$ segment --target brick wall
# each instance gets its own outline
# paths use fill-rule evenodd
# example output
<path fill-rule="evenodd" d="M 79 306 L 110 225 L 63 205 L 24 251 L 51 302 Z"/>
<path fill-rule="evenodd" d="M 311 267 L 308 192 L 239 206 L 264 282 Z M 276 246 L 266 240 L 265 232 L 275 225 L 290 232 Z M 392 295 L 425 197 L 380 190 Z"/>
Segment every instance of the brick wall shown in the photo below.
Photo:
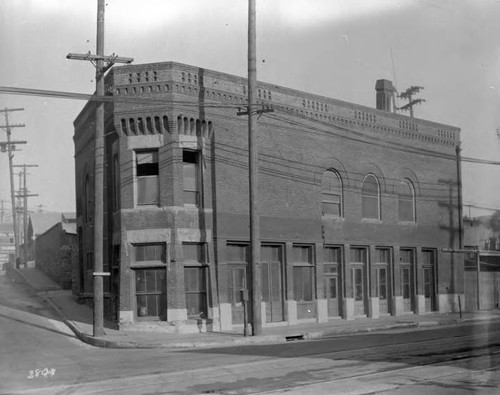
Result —
<path fill-rule="evenodd" d="M 76 235 L 68 234 L 64 231 L 59 223 L 41 235 L 37 237 L 35 256 L 36 267 L 45 273 L 65 289 L 71 289 L 73 276 L 73 266 L 76 265 L 77 251 Z"/>

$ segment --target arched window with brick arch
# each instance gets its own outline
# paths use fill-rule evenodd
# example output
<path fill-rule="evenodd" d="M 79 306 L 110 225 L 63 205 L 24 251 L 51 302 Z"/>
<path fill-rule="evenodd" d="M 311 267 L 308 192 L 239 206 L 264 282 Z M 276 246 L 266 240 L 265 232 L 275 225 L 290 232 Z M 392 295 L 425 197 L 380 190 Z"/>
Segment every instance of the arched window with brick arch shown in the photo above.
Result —
<path fill-rule="evenodd" d="M 413 184 L 409 179 L 405 178 L 400 182 L 398 190 L 398 217 L 399 221 L 410 222 L 415 222 L 416 220 L 415 188 Z"/>
<path fill-rule="evenodd" d="M 381 220 L 380 199 L 380 187 L 379 182 L 376 176 L 372 174 L 368 174 L 363 181 L 362 190 L 362 218 L 374 219 Z"/>
<path fill-rule="evenodd" d="M 332 169 L 323 172 L 321 192 L 321 203 L 323 215 L 328 215 L 342 217 L 343 215 L 343 203 L 342 199 L 343 195 L 343 187 L 342 180 L 339 173 Z"/>

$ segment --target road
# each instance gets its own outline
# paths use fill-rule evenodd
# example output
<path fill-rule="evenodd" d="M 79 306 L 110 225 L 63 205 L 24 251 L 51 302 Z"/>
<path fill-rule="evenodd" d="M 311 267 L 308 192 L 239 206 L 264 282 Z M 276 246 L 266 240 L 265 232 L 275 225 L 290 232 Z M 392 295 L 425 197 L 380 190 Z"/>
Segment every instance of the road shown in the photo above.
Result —
<path fill-rule="evenodd" d="M 0 280 L 0 393 L 5 394 L 204 394 L 245 394 L 254 393 L 327 394 L 345 393 L 438 394 L 498 393 L 500 382 L 500 323 L 493 322 L 427 329 L 390 331 L 359 335 L 339 336 L 309 341 L 296 341 L 283 344 L 271 344 L 178 351 L 159 349 L 150 350 L 128 349 L 117 350 L 96 348 L 79 342 L 65 326 L 55 318 L 41 301 L 26 294 L 27 290 L 19 286 L 5 283 L 6 277 Z"/>

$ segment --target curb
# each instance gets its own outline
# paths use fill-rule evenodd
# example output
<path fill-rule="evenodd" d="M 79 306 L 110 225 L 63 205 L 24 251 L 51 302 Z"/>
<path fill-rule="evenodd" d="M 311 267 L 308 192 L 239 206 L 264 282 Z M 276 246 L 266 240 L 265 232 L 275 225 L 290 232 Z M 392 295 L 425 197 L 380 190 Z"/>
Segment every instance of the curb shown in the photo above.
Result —
<path fill-rule="evenodd" d="M 81 330 L 75 322 L 68 318 L 65 314 L 50 297 L 48 294 L 42 294 L 40 290 L 35 289 L 16 268 L 10 272 L 21 278 L 25 284 L 29 286 L 43 301 L 48 303 L 52 309 L 59 315 L 63 322 L 75 335 L 80 341 L 93 346 L 102 348 L 121 349 L 155 349 L 153 348 L 172 349 L 204 348 L 227 347 L 265 343 L 278 343 L 294 341 L 319 339 L 328 336 L 337 336 L 350 335 L 400 329 L 421 328 L 438 326 L 455 325 L 477 321 L 491 320 L 500 319 L 500 316 L 494 317 L 454 318 L 442 321 L 420 321 L 411 322 L 391 323 L 384 326 L 362 327 L 357 328 L 352 326 L 348 327 L 306 332 L 302 333 L 276 334 L 263 335 L 255 337 L 251 336 L 247 337 L 228 339 L 224 342 L 196 341 L 178 342 L 166 344 L 157 344 L 139 343 L 132 341 L 121 341 L 106 339 L 105 337 L 97 338 Z"/>

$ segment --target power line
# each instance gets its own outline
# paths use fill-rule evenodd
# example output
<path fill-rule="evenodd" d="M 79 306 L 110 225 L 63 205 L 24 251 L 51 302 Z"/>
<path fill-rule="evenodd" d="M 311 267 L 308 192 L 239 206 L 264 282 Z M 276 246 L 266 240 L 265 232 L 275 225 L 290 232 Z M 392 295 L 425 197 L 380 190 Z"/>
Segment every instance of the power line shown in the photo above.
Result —
<path fill-rule="evenodd" d="M 154 104 L 165 104 L 166 100 L 141 97 L 110 96 L 106 95 L 102 96 L 69 92 L 37 89 L 8 87 L 0 86 L 0 93 L 19 95 L 38 96 L 56 98 L 82 100 L 96 102 L 131 103 Z M 403 152 L 427 155 L 452 160 L 456 159 L 455 155 L 438 153 L 438 151 L 434 151 L 421 148 L 409 148 L 404 144 L 388 141 L 343 127 L 339 125 L 335 125 L 308 117 L 307 122 L 312 122 L 324 125 L 328 125 L 331 129 L 324 130 L 314 127 L 319 134 L 334 134 L 339 137 L 349 140 L 370 144 L 366 139 L 372 140 L 371 145 L 378 145 L 373 142 L 378 141 L 380 146 L 386 147 L 391 144 L 393 150 L 399 147 Z M 228 104 L 212 103 L 201 103 L 198 101 L 185 101 L 175 100 L 168 102 L 174 105 L 181 105 L 186 107 L 201 108 L 240 109 L 246 103 L 232 103 Z M 462 162 L 492 165 L 499 166 L 500 162 L 478 158 L 466 157 L 462 157 Z M 304 123 L 281 117 L 276 114 L 266 117 L 278 119 L 296 126 L 305 127 Z M 334 133 L 333 127 L 344 132 L 362 137 L 362 139 L 357 139 L 352 137 Z M 281 110 L 277 107 L 276 111 L 297 117 L 297 114 Z M 309 133 L 314 134 L 311 130 L 305 131 L 301 130 L 302 133 Z"/>

